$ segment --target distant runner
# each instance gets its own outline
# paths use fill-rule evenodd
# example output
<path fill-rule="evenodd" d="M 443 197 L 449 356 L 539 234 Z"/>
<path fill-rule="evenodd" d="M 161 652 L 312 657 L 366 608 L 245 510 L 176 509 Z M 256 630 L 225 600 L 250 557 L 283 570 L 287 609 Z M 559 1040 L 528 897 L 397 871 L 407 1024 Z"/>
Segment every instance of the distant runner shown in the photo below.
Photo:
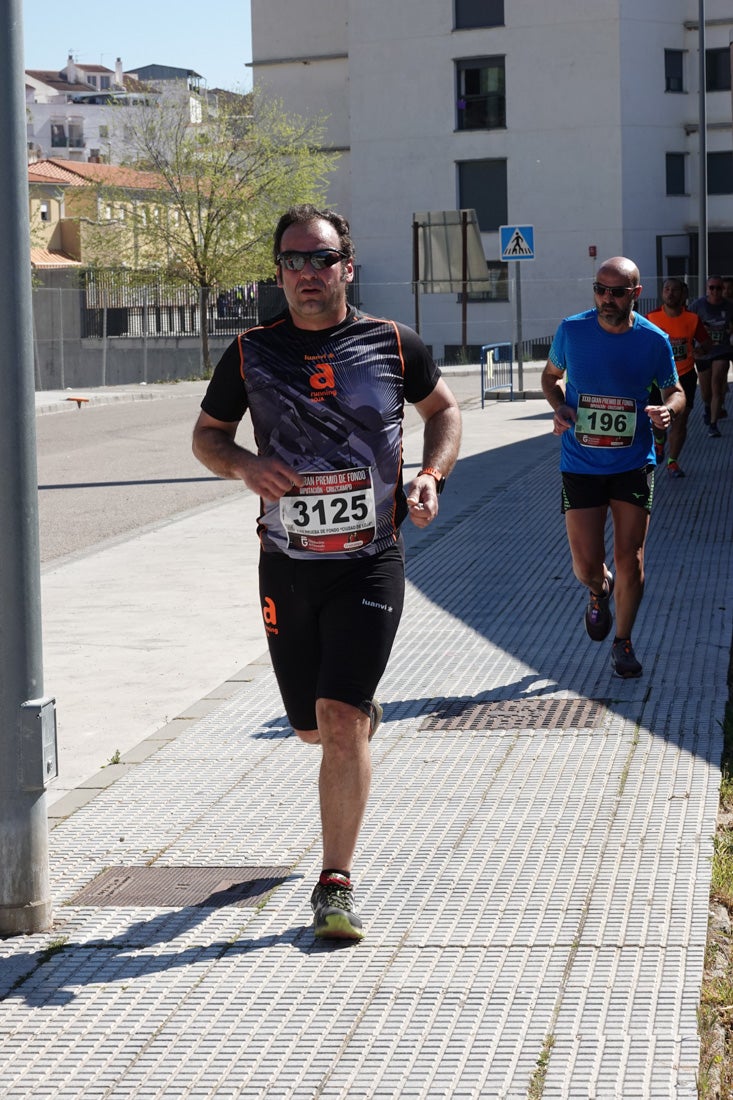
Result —
<path fill-rule="evenodd" d="M 639 677 L 643 669 L 634 652 L 631 636 L 644 588 L 644 551 L 653 497 L 655 458 L 652 426 L 665 429 L 685 407 L 685 395 L 678 381 L 669 339 L 632 309 L 642 290 L 638 268 L 629 258 L 614 257 L 602 263 L 593 286 L 595 308 L 563 320 L 556 332 L 542 377 L 543 392 L 554 411 L 553 431 L 561 437 L 562 506 L 575 576 L 589 591 L 584 627 L 592 640 L 601 642 L 610 634 L 613 620 L 609 604 L 615 588 L 617 627 L 611 653 L 613 672 L 622 678 Z M 606 564 L 605 525 L 609 506 L 613 522 L 615 577 Z M 651 406 L 648 395 L 654 382 L 659 386 L 663 403 Z"/>

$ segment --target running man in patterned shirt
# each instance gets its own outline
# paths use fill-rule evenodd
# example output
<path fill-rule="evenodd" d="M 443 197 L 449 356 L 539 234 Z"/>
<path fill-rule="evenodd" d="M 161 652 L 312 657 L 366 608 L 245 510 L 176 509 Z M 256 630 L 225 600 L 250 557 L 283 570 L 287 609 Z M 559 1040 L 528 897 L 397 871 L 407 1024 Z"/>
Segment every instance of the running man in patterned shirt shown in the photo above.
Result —
<path fill-rule="evenodd" d="M 206 467 L 221 477 L 237 478 L 260 497 L 260 599 L 270 654 L 288 717 L 299 739 L 322 748 L 319 786 L 323 847 L 322 871 L 311 898 L 316 937 L 361 940 L 365 931 L 354 908 L 351 870 L 371 783 L 370 742 L 383 712 L 373 696 L 388 660 L 401 615 L 404 591 L 404 549 L 399 527 L 408 514 L 417 527 L 427 527 L 438 515 L 438 497 L 457 457 L 462 427 L 458 405 L 418 334 L 402 324 L 365 315 L 348 304 L 347 289 L 354 276 L 354 249 L 348 222 L 337 213 L 304 205 L 291 208 L 281 218 L 274 234 L 274 260 L 287 307 L 281 315 L 238 336 L 216 366 L 194 431 L 193 452 Z M 403 413 L 405 401 L 414 403 L 424 422 L 422 469 L 403 489 Z M 258 448 L 255 454 L 234 441 L 238 425 L 248 410 Z"/>

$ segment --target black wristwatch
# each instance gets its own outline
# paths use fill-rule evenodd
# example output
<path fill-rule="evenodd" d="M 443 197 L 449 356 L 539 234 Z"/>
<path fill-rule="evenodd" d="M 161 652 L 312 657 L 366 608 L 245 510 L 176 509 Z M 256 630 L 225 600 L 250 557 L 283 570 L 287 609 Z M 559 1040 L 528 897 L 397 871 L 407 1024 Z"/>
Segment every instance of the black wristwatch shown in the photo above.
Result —
<path fill-rule="evenodd" d="M 436 490 L 437 494 L 441 494 L 446 484 L 446 479 L 438 468 L 426 466 L 420 469 L 418 476 L 426 474 L 432 476 L 436 482 Z"/>

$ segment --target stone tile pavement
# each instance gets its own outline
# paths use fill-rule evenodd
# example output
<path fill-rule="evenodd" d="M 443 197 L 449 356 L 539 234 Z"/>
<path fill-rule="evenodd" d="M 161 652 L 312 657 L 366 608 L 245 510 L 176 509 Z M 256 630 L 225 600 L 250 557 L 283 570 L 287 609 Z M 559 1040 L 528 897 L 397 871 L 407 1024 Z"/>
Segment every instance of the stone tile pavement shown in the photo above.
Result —
<path fill-rule="evenodd" d="M 356 947 L 313 942 L 308 898 L 319 867 L 320 837 L 315 796 L 319 756 L 291 736 L 267 661 L 252 664 L 203 704 L 176 736 L 160 735 L 116 781 L 55 824 L 50 836 L 54 931 L 0 942 L 0 1079 L 4 1096 L 19 1098 L 237 1097 L 308 1098 L 695 1098 L 699 1051 L 696 1014 L 701 982 L 733 616 L 731 473 L 733 426 L 709 441 L 696 408 L 684 457 L 688 478 L 674 482 L 659 474 L 647 556 L 648 582 L 634 641 L 645 676 L 625 682 L 610 675 L 609 643 L 593 644 L 582 630 L 584 595 L 571 575 L 559 501 L 556 439 L 543 437 L 528 464 L 525 443 L 470 448 L 452 477 L 441 526 L 410 536 L 408 603 L 393 658 L 380 689 L 386 719 L 373 744 L 374 786 L 354 873 L 368 937 Z M 147 870 L 177 872 L 166 898 L 109 904 L 113 891 Z M 497 405 L 465 412 L 468 437 L 489 431 L 503 412 Z M 77 897 L 107 870 L 118 879 L 99 900 Z M 214 887 L 195 905 L 186 886 L 213 868 Z M 254 878 L 254 897 L 229 892 L 238 867 Z M 543 403 L 527 401 L 526 422 L 547 415 Z"/>

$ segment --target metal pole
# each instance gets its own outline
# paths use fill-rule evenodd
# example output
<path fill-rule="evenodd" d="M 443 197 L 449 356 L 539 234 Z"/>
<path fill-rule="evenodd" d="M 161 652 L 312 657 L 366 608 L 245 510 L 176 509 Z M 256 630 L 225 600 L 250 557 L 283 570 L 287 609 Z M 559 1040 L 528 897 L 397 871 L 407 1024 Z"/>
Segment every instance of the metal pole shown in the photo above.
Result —
<path fill-rule="evenodd" d="M 467 344 L 467 213 L 464 209 L 461 214 L 462 267 L 462 285 L 461 302 L 462 306 L 461 313 L 462 318 L 461 345 L 465 352 Z"/>
<path fill-rule="evenodd" d="M 0 175 L 0 284 L 4 289 L 0 297 L 0 322 L 4 351 L 0 364 L 5 406 L 13 413 L 5 417 L 0 438 L 0 590 L 0 934 L 9 935 L 37 932 L 50 927 L 52 914 L 49 888 L 47 811 L 44 785 L 29 782 L 25 764 L 29 748 L 23 706 L 42 695 L 42 662 L 37 482 L 28 188 L 21 0 L 7 0 L 0 9 L 0 70 L 4 75 L 4 104 L 0 116 L 0 147 L 4 152 L 4 170 Z"/>
<path fill-rule="evenodd" d="M 704 295 L 708 269 L 708 236 L 707 191 L 706 92 L 705 22 L 705 0 L 698 0 L 699 36 L 698 34 L 699 68 L 699 187 L 698 277 L 698 295 Z"/>
<path fill-rule="evenodd" d="M 516 316 L 517 340 L 518 392 L 524 393 L 523 374 L 523 338 L 522 315 L 521 282 L 521 266 L 522 260 L 515 263 L 516 271 Z"/>
<path fill-rule="evenodd" d="M 420 226 L 417 221 L 413 221 L 413 284 L 415 299 L 415 330 L 419 335 L 420 331 L 420 313 L 419 290 L 419 234 Z"/>

